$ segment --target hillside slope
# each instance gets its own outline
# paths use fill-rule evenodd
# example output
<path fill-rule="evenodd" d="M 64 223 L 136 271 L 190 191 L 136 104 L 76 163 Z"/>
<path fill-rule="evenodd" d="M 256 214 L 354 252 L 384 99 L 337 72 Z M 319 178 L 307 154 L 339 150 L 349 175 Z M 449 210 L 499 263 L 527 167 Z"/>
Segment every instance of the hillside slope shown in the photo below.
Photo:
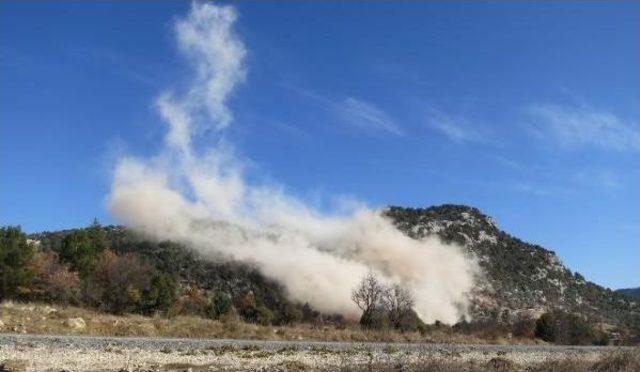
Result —
<path fill-rule="evenodd" d="M 616 290 L 616 292 L 624 294 L 628 296 L 629 296 L 640 299 L 640 287 L 635 287 L 637 288 L 628 288 L 620 289 Z"/>
<path fill-rule="evenodd" d="M 472 255 L 476 257 L 480 266 L 483 270 L 485 280 L 481 280 L 474 297 L 474 307 L 473 311 L 476 316 L 492 316 L 526 310 L 539 313 L 543 310 L 557 308 L 580 313 L 601 321 L 617 324 L 634 324 L 637 328 L 640 324 L 640 305 L 627 297 L 588 281 L 578 273 L 573 273 L 562 264 L 554 252 L 533 244 L 526 243 L 499 229 L 491 218 L 486 216 L 475 208 L 457 205 L 444 205 L 422 209 L 391 207 L 386 210 L 386 214 L 393 219 L 398 228 L 413 238 L 420 238 L 430 234 L 436 234 L 447 242 L 454 242 L 462 246 Z"/>
<path fill-rule="evenodd" d="M 472 207 L 456 205 L 444 205 L 422 209 L 390 207 L 383 212 L 408 236 L 418 239 L 430 234 L 435 234 L 445 241 L 460 244 L 468 254 L 476 259 L 483 272 L 476 289 L 472 295 L 472 317 L 477 318 L 486 317 L 508 319 L 522 312 L 538 315 L 548 309 L 561 309 L 586 315 L 593 320 L 640 329 L 640 304 L 629 297 L 585 280 L 580 274 L 572 272 L 564 266 L 553 252 L 536 245 L 526 243 L 500 230 L 493 220 Z M 208 293 L 226 293 L 232 298 L 240 298 L 249 292 L 271 309 L 282 311 L 290 305 L 281 286 L 265 277 L 251 264 L 236 262 L 215 262 L 201 258 L 197 253 L 174 242 L 153 242 L 123 227 L 109 226 L 104 228 L 110 247 L 119 253 L 136 252 L 154 263 L 156 267 L 178 279 L 182 287 L 196 285 Z M 58 249 L 64 237 L 74 230 L 33 234 L 29 238 L 40 241 L 42 249 Z M 304 318 L 313 318 L 318 315 L 309 308 L 297 305 L 304 313 Z"/>

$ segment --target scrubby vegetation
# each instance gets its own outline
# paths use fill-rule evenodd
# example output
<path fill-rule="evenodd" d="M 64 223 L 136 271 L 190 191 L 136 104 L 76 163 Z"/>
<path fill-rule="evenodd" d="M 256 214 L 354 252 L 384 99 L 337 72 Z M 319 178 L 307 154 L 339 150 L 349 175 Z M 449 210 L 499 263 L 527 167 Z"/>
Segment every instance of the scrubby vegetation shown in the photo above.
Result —
<path fill-rule="evenodd" d="M 114 314 L 157 315 L 170 318 L 190 316 L 223 321 L 231 327 L 238 322 L 275 326 L 303 324 L 341 329 L 357 326 L 357 322 L 332 314 L 321 314 L 306 304 L 290 302 L 279 284 L 265 277 L 252 264 L 202 256 L 182 245 L 172 241 L 156 242 L 122 227 L 100 225 L 96 222 L 85 228 L 27 235 L 17 227 L 0 228 L 0 300 L 15 300 L 78 306 Z M 425 209 L 390 208 L 386 212 L 401 230 L 415 238 L 437 233 L 445 241 L 456 243 L 477 257 L 486 277 L 473 295 L 472 320 L 462 319 L 457 325 L 424 324 L 412 309 L 414 300 L 410 292 L 398 285 L 384 286 L 374 277 L 365 278 L 359 288 L 354 289 L 353 301 L 363 310 L 358 327 L 375 332 L 401 332 L 418 334 L 427 341 L 434 332 L 493 340 L 538 340 L 567 344 L 637 343 L 640 326 L 638 305 L 629 298 L 585 281 L 580 275 L 568 272 L 551 251 L 524 243 L 498 230 L 491 220 L 473 208 L 454 206 L 444 206 Z"/>
<path fill-rule="evenodd" d="M 251 265 L 234 262 L 219 262 L 203 259 L 195 252 L 173 242 L 156 243 L 137 236 L 120 227 L 102 227 L 96 222 L 87 228 L 51 233 L 36 234 L 30 238 L 17 227 L 1 228 L 0 263 L 1 285 L 0 300 L 10 299 L 82 306 L 114 314 L 135 313 L 147 315 L 158 314 L 170 317 L 192 315 L 213 319 L 221 319 L 226 316 L 237 317 L 247 322 L 265 325 L 281 325 L 301 322 L 341 324 L 345 321 L 338 315 L 319 314 L 306 304 L 295 304 L 288 301 L 279 285 L 266 279 Z"/>
<path fill-rule="evenodd" d="M 362 279 L 360 283 L 352 292 L 352 299 L 357 306 L 363 311 L 359 322 L 361 326 L 367 329 L 371 329 L 384 330 L 390 328 L 402 331 L 410 331 L 423 330 L 425 325 L 413 310 L 415 301 L 411 292 L 405 288 L 398 284 L 387 286 L 380 282 L 374 273 L 369 273 Z"/>
<path fill-rule="evenodd" d="M 557 311 L 542 314 L 535 324 L 535 336 L 545 341 L 559 344 L 582 345 L 587 345 L 591 344 L 600 345 L 607 345 L 609 342 L 608 333 L 596 330 L 593 326 L 582 317 L 578 315 Z"/>

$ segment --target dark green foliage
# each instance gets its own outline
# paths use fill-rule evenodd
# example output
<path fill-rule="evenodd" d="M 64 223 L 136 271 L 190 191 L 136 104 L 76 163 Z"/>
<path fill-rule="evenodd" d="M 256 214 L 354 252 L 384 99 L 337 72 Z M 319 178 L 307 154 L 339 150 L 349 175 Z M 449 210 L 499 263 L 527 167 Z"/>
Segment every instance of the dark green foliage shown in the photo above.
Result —
<path fill-rule="evenodd" d="M 263 325 L 267 325 L 271 324 L 275 321 L 276 317 L 274 313 L 268 308 L 262 304 L 258 304 L 255 309 L 255 319 L 251 320 L 256 323 Z"/>
<path fill-rule="evenodd" d="M 82 273 L 83 277 L 89 274 L 93 267 L 93 263 L 95 259 L 95 252 L 88 234 L 86 230 L 78 230 L 65 237 L 59 253 L 62 260 L 70 264 L 73 269 Z"/>
<path fill-rule="evenodd" d="M 76 230 L 64 237 L 59 248 L 59 254 L 61 259 L 71 265 L 71 268 L 79 272 L 82 277 L 88 276 L 93 270 L 96 258 L 98 254 L 106 249 L 108 245 L 106 234 L 96 220 L 90 227 L 84 229 Z"/>
<path fill-rule="evenodd" d="M 398 321 L 394 322 L 394 328 L 404 332 L 411 331 L 418 331 L 425 328 L 425 324 L 413 310 L 409 310 L 402 313 Z"/>
<path fill-rule="evenodd" d="M 265 306 L 262 304 L 256 304 L 250 307 L 246 307 L 241 310 L 240 314 L 243 319 L 248 322 L 257 323 L 266 325 L 271 323 L 274 319 L 273 313 Z"/>
<path fill-rule="evenodd" d="M 301 310 L 302 314 L 302 321 L 308 323 L 313 323 L 320 315 L 320 313 L 311 308 L 311 306 L 307 303 L 306 303 L 302 306 Z"/>
<path fill-rule="evenodd" d="M 585 319 L 577 315 L 558 311 L 544 313 L 536 322 L 535 335 L 542 340 L 559 344 L 584 345 L 601 343 L 603 339 Z"/>
<path fill-rule="evenodd" d="M 557 328 L 555 322 L 555 318 L 552 313 L 545 313 L 536 321 L 535 328 L 535 335 L 536 337 L 548 342 L 555 342 L 557 335 Z"/>
<path fill-rule="evenodd" d="M 23 288 L 28 285 L 33 275 L 27 264 L 33 256 L 34 250 L 33 246 L 27 242 L 27 236 L 21 231 L 20 227 L 9 226 L 0 228 L 0 300 L 18 296 Z"/>
<path fill-rule="evenodd" d="M 280 315 L 279 324 L 292 324 L 300 322 L 303 318 L 303 311 L 299 308 L 300 307 L 290 303 L 286 303 L 280 311 Z"/>
<path fill-rule="evenodd" d="M 361 326 L 366 329 L 381 330 L 389 329 L 391 325 L 389 320 L 388 313 L 383 309 L 374 307 L 363 313 L 359 321 Z"/>
<path fill-rule="evenodd" d="M 159 272 L 155 272 L 149 289 L 145 290 L 139 308 L 142 313 L 146 314 L 150 314 L 154 312 L 160 312 L 165 313 L 176 300 L 176 283 L 169 275 Z"/>
<path fill-rule="evenodd" d="M 246 321 L 263 325 L 273 324 L 276 319 L 275 315 L 261 300 L 256 298 L 252 291 L 242 297 L 237 304 L 240 316 Z"/>
<path fill-rule="evenodd" d="M 484 318 L 482 319 L 468 321 L 465 319 L 460 320 L 459 322 L 452 326 L 452 329 L 457 332 L 472 335 L 489 340 L 507 337 L 510 331 L 508 324 L 501 322 L 494 318 Z M 447 326 L 441 325 L 442 328 Z"/>
<path fill-rule="evenodd" d="M 227 295 L 218 291 L 212 298 L 210 308 L 208 313 L 209 317 L 214 319 L 218 319 L 228 313 L 233 305 L 232 299 Z"/>

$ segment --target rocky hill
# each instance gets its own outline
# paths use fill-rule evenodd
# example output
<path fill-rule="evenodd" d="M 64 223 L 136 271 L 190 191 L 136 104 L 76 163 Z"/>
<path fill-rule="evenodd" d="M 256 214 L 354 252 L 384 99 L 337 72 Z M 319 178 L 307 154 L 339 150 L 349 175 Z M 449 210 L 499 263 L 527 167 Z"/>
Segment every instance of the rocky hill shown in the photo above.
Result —
<path fill-rule="evenodd" d="M 416 239 L 435 233 L 444 241 L 457 243 L 476 259 L 483 272 L 476 289 L 472 295 L 472 314 L 474 318 L 511 319 L 522 312 L 536 316 L 549 309 L 559 309 L 582 314 L 596 321 L 640 329 L 640 303 L 627 296 L 588 281 L 578 273 L 573 273 L 562 264 L 554 252 L 533 244 L 526 243 L 499 229 L 491 218 L 472 207 L 456 205 L 444 205 L 422 209 L 389 207 L 384 212 L 402 232 Z M 196 285 L 208 293 L 226 293 L 232 298 L 238 298 L 249 292 L 271 309 L 283 311 L 289 304 L 281 287 L 276 283 L 266 278 L 256 269 L 248 264 L 236 262 L 214 262 L 200 258 L 197 253 L 173 242 L 155 242 L 147 240 L 122 227 L 110 226 L 104 228 L 110 247 L 119 253 L 134 252 L 142 255 L 160 269 L 176 278 L 182 286 Z M 57 250 L 64 238 L 73 230 L 32 234 L 30 238 L 39 241 L 42 248 Z M 318 317 L 316 313 L 307 306 L 302 308 L 305 317 Z"/>
<path fill-rule="evenodd" d="M 596 320 L 614 324 L 632 324 L 637 328 L 640 324 L 640 304 L 628 297 L 588 281 L 581 274 L 572 272 L 562 264 L 554 252 L 533 244 L 526 243 L 499 229 L 495 222 L 475 208 L 457 205 L 444 205 L 422 209 L 391 207 L 385 213 L 394 220 L 397 227 L 413 238 L 420 238 L 430 234 L 436 234 L 447 242 L 454 242 L 464 247 L 472 256 L 477 257 L 478 262 L 484 273 L 484 277 L 474 294 L 474 307 L 473 311 L 476 316 L 506 316 L 525 311 L 537 313 L 550 309 L 561 309 L 586 315 Z"/>

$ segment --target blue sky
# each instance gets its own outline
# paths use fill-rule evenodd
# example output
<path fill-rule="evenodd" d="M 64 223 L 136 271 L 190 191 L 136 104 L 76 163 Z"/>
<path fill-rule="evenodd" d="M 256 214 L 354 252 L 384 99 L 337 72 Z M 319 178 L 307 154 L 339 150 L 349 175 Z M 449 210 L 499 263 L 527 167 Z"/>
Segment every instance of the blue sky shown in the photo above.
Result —
<path fill-rule="evenodd" d="M 388 3 L 287 3 L 241 2 L 236 5 L 239 16 L 236 26 L 248 52 L 246 79 L 228 102 L 235 119 L 225 135 L 252 170 L 253 177 L 279 183 L 294 195 L 328 209 L 337 196 L 359 199 L 371 205 L 426 206 L 445 203 L 471 204 L 494 218 L 509 233 L 556 251 L 568 266 L 596 282 L 615 288 L 640 285 L 640 2 Z M 161 92 L 184 81 L 190 69 L 177 52 L 171 29 L 174 20 L 188 11 L 189 3 L 173 2 L 107 3 L 1 2 L 0 7 L 0 224 L 19 224 L 28 232 L 83 226 L 96 217 L 105 223 L 113 222 L 105 207 L 114 161 L 123 152 L 147 157 L 157 151 L 166 132 L 152 104 Z"/>

